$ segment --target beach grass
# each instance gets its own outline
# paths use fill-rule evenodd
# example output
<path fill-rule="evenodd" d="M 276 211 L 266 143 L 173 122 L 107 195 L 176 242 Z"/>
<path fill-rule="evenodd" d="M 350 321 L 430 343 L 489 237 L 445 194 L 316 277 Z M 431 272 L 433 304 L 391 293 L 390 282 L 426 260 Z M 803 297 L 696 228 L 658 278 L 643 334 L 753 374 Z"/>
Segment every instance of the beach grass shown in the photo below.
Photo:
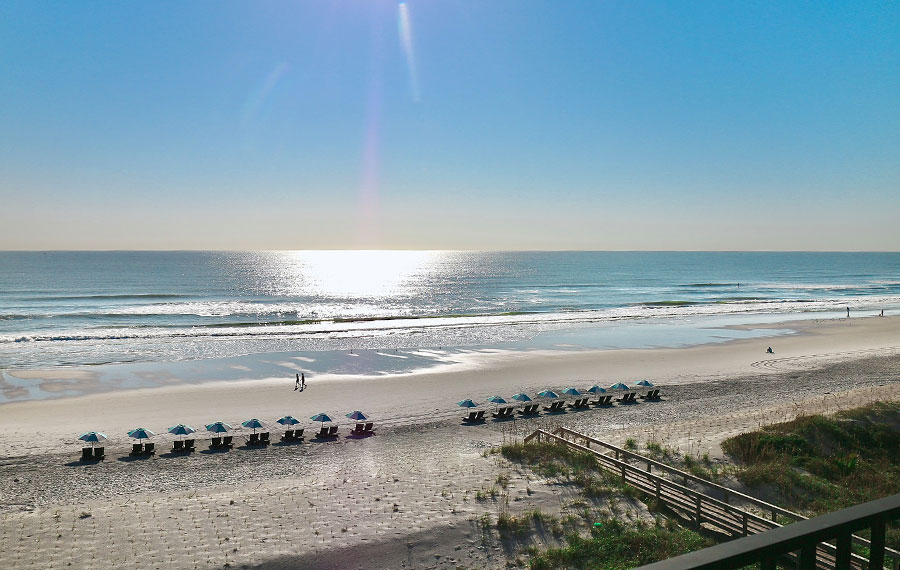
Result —
<path fill-rule="evenodd" d="M 769 499 L 780 505 L 814 516 L 842 509 L 897 493 L 900 489 L 900 402 L 879 402 L 829 415 L 808 415 L 726 439 L 721 448 L 738 462 L 733 475 L 751 490 L 774 489 L 776 496 Z M 900 548 L 900 529 L 890 527 L 886 539 L 891 548 Z"/>

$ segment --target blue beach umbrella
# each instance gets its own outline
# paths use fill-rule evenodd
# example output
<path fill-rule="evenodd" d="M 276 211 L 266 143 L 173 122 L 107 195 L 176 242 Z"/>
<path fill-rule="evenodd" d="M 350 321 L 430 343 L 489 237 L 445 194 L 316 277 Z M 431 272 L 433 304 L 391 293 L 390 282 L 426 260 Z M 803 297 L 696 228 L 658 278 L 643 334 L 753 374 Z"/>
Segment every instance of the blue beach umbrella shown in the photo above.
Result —
<path fill-rule="evenodd" d="M 93 449 L 94 443 L 107 439 L 107 435 L 100 432 L 91 431 L 80 435 L 78 439 L 86 442 L 90 442 Z"/>
<path fill-rule="evenodd" d="M 493 403 L 500 404 L 504 404 L 508 402 L 505 399 L 498 395 L 496 395 L 486 399 L 489 401 Z"/>
<path fill-rule="evenodd" d="M 523 393 L 517 393 L 512 396 L 512 399 L 522 402 L 528 402 L 533 400 L 527 395 L 528 394 Z"/>
<path fill-rule="evenodd" d="M 322 422 L 322 427 L 324 427 L 324 423 L 327 422 L 331 422 L 332 420 L 327 414 L 323 413 L 320 413 L 316 415 L 311 417 L 312 422 L 313 421 L 318 421 Z"/>
<path fill-rule="evenodd" d="M 148 439 L 156 434 L 149 429 L 143 428 L 136 428 L 128 432 L 129 437 L 137 439 Z"/>
<path fill-rule="evenodd" d="M 357 421 L 364 421 L 368 419 L 366 415 L 362 411 L 357 410 L 347 414 L 346 415 L 347 418 Z"/>
<path fill-rule="evenodd" d="M 580 396 L 581 392 L 577 389 L 573 387 L 568 387 L 570 388 L 566 388 L 563 392 L 564 394 L 569 395 Z"/>
<path fill-rule="evenodd" d="M 619 382 L 619 383 L 614 384 L 608 389 L 615 390 L 631 390 L 628 386 L 623 383 Z"/>
<path fill-rule="evenodd" d="M 225 433 L 233 429 L 230 425 L 222 421 L 218 421 L 205 426 L 207 431 L 215 433 Z"/>
<path fill-rule="evenodd" d="M 263 422 L 253 417 L 252 419 L 242 422 L 242 426 L 246 428 L 252 428 L 255 435 L 256 429 L 265 427 L 264 426 Z"/>
<path fill-rule="evenodd" d="M 551 390 L 546 390 L 541 392 L 540 393 L 539 391 L 538 396 L 554 399 L 559 397 L 560 396 Z"/>
<path fill-rule="evenodd" d="M 172 434 L 177 435 L 188 435 L 195 432 L 194 428 L 188 425 L 182 424 L 178 424 L 178 425 L 170 427 L 167 431 Z"/>
<path fill-rule="evenodd" d="M 638 382 L 635 384 L 641 386 L 646 387 L 653 387 L 653 385 L 650 381 L 646 380 L 642 380 Z"/>
<path fill-rule="evenodd" d="M 282 425 L 295 425 L 301 422 L 289 414 L 275 421 Z"/>
<path fill-rule="evenodd" d="M 170 427 L 167 431 L 172 434 L 177 435 L 188 435 L 196 431 L 193 427 L 183 424 L 178 424 L 178 425 Z"/>
<path fill-rule="evenodd" d="M 595 385 L 590 388 L 587 391 L 596 395 L 597 394 L 601 394 L 606 392 L 606 389 L 601 387 L 597 385 Z"/>
<path fill-rule="evenodd" d="M 479 405 L 470 399 L 467 399 L 462 401 L 458 402 L 458 406 L 462 407 L 471 408 L 476 407 Z"/>

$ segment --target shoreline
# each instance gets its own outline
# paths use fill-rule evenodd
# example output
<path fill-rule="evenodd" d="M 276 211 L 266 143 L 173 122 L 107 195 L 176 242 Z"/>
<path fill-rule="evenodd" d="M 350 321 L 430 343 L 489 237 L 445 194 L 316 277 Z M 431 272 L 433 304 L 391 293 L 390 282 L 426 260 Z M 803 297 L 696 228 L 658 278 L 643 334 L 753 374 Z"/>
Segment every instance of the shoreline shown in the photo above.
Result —
<path fill-rule="evenodd" d="M 539 390 L 576 386 L 583 391 L 595 383 L 605 387 L 620 381 L 630 385 L 644 378 L 663 388 L 690 383 L 701 383 L 737 376 L 754 376 L 795 367 L 807 368 L 879 354 L 900 353 L 900 316 L 840 322 L 785 324 L 798 333 L 779 337 L 774 355 L 765 353 L 769 338 L 740 340 L 682 348 L 564 351 L 471 351 L 454 354 L 456 362 L 401 374 L 373 375 L 315 375 L 307 378 L 307 391 L 295 393 L 293 376 L 187 383 L 171 380 L 165 386 L 100 392 L 78 396 L 4 403 L 0 408 L 0 456 L 48 453 L 80 446 L 75 436 L 86 431 L 102 431 L 110 436 L 109 446 L 129 444 L 124 432 L 141 425 L 159 433 L 174 424 L 185 423 L 199 427 L 220 420 L 237 425 L 253 416 L 270 423 L 287 413 L 301 419 L 323 411 L 341 420 L 346 413 L 360 408 L 377 421 L 400 421 L 405 417 L 457 414 L 456 402 L 470 397 L 483 404 L 486 397 L 498 394 L 507 398 L 521 390 L 535 396 Z"/>

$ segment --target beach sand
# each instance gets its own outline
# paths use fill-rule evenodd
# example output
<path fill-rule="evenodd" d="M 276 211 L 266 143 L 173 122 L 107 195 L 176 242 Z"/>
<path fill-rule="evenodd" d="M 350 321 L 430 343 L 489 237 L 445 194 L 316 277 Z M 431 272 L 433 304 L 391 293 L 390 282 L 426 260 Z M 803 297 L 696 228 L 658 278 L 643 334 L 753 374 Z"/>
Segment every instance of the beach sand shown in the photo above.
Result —
<path fill-rule="evenodd" d="M 692 453 L 722 456 L 717 444 L 728 436 L 807 413 L 834 411 L 900 396 L 900 318 L 873 318 L 793 322 L 794 335 L 676 349 L 553 352 L 471 351 L 462 362 L 417 373 L 378 377 L 315 377 L 304 392 L 293 391 L 293 378 L 189 384 L 0 405 L 0 567 L 33 568 L 82 567 L 177 568 L 265 567 L 344 568 L 419 568 L 504 567 L 518 546 L 486 537 L 478 520 L 486 514 L 495 519 L 503 508 L 513 514 L 535 509 L 562 515 L 570 508 L 572 490 L 513 467 L 487 450 L 542 428 L 563 425 L 613 443 L 656 441 Z M 198 427 L 219 419 L 236 425 L 253 416 L 269 423 L 288 413 L 302 420 L 322 411 L 338 418 L 359 408 L 376 421 L 376 436 L 358 439 L 346 437 L 353 422 L 343 420 L 339 440 L 209 453 L 198 436 L 199 453 L 173 457 L 166 427 L 182 422 Z M 645 377 L 662 389 L 663 401 L 470 426 L 462 425 L 458 400 L 543 390 L 634 382 Z M 165 434 L 155 439 L 160 453 L 150 459 L 130 459 L 126 430 L 141 425 Z M 106 461 L 92 465 L 80 464 L 78 434 L 89 429 L 109 433 Z M 506 488 L 498 490 L 499 476 L 510 479 Z M 304 422 L 308 436 L 319 424 Z M 237 445 L 249 430 L 238 430 Z"/>

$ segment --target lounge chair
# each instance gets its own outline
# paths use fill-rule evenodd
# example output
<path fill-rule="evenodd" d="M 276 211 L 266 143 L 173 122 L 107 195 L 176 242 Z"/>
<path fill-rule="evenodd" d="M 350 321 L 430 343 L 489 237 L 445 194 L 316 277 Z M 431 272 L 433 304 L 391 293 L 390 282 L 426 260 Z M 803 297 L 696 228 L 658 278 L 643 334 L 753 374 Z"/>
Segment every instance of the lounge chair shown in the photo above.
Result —
<path fill-rule="evenodd" d="M 259 434 L 253 433 L 248 435 L 247 445 L 249 446 L 258 445 L 259 443 Z"/>
<path fill-rule="evenodd" d="M 91 461 L 93 458 L 93 448 L 91 447 L 83 447 L 82 449 L 82 453 L 81 460 L 84 461 Z"/>
<path fill-rule="evenodd" d="M 93 455 L 95 460 L 102 460 L 105 456 L 105 447 L 95 447 L 93 450 Z"/>
<path fill-rule="evenodd" d="M 329 432 L 329 436 L 337 436 L 339 426 L 337 425 L 332 425 L 330 428 Z"/>
<path fill-rule="evenodd" d="M 539 414 L 538 408 L 540 404 L 530 404 L 532 405 L 527 405 L 522 408 L 519 412 L 522 416 L 529 415 L 534 415 Z"/>
<path fill-rule="evenodd" d="M 374 431 L 374 424 L 373 422 L 369 422 L 365 424 L 364 431 L 368 433 L 370 433 Z"/>
<path fill-rule="evenodd" d="M 573 409 L 581 409 L 587 406 L 588 398 L 581 398 L 583 399 L 578 399 L 567 405 Z"/>
<path fill-rule="evenodd" d="M 497 408 L 499 409 L 495 412 L 491 415 L 495 418 L 503 418 L 507 417 L 507 408 L 503 407 L 505 408 Z"/>
<path fill-rule="evenodd" d="M 222 446 L 222 438 L 220 437 L 212 437 L 210 443 L 210 447 L 211 449 L 216 448 L 218 448 Z"/>
<path fill-rule="evenodd" d="M 155 453 L 155 444 L 151 442 L 147 442 L 149 443 L 144 444 L 144 449 L 143 453 L 146 455 L 154 455 Z"/>
<path fill-rule="evenodd" d="M 295 430 L 286 430 L 284 434 L 281 438 L 282 441 L 290 441 L 294 439 Z"/>
<path fill-rule="evenodd" d="M 484 418 L 485 411 L 481 410 L 483 411 L 478 411 L 476 417 L 476 421 L 482 421 Z"/>
<path fill-rule="evenodd" d="M 185 439 L 184 442 L 184 448 L 186 452 L 192 452 L 195 448 L 195 440 L 193 439 Z"/>
<path fill-rule="evenodd" d="M 358 422 L 355 426 L 350 433 L 357 436 L 371 434 L 371 429 L 366 431 L 366 424 L 362 423 L 363 422 Z"/>
<path fill-rule="evenodd" d="M 223 436 L 222 442 L 222 446 L 227 448 L 231 448 L 233 445 L 233 436 Z"/>
<path fill-rule="evenodd" d="M 471 411 L 468 416 L 464 417 L 463 416 L 463 421 L 466 422 L 474 422 L 476 421 L 477 413 L 476 411 Z"/>
<path fill-rule="evenodd" d="M 329 434 L 329 427 L 327 426 L 322 426 L 319 431 L 317 435 L 318 438 L 327 438 Z"/>
<path fill-rule="evenodd" d="M 133 456 L 141 455 L 143 452 L 143 444 L 139 443 L 136 443 L 132 445 L 132 450 L 129 454 Z"/>
<path fill-rule="evenodd" d="M 172 451 L 175 452 L 180 452 L 184 451 L 184 441 L 182 440 L 174 440 L 173 442 L 173 446 Z"/>
<path fill-rule="evenodd" d="M 303 435 L 305 430 L 306 429 L 303 428 L 295 430 L 294 435 L 294 440 L 300 441 L 304 439 Z"/>
<path fill-rule="evenodd" d="M 258 435 L 260 435 L 260 443 L 263 445 L 268 445 L 270 441 L 270 432 L 262 432 Z"/>
<path fill-rule="evenodd" d="M 653 401 L 660 400 L 660 389 L 655 389 L 650 391 L 645 395 L 640 397 L 648 401 Z"/>

